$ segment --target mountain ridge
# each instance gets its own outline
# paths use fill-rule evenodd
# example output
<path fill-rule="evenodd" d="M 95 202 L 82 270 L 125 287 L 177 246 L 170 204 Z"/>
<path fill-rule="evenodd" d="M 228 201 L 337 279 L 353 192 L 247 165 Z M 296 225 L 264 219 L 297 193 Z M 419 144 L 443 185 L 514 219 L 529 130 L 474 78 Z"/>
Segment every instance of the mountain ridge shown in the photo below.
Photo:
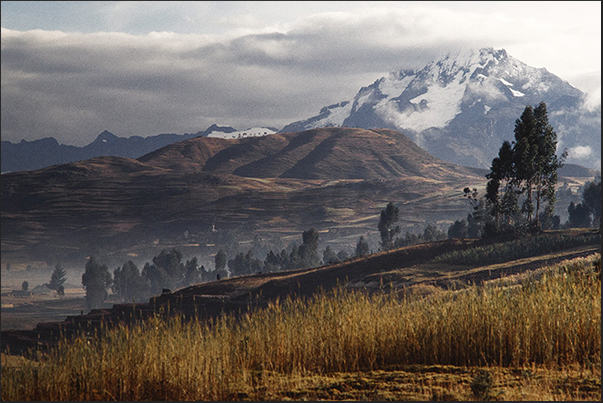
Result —
<path fill-rule="evenodd" d="M 220 126 L 213 124 L 208 129 L 194 133 L 176 134 L 161 134 L 145 137 L 138 136 L 118 137 L 106 129 L 101 133 L 90 143 L 83 147 L 61 144 L 53 137 L 49 137 L 32 141 L 22 140 L 18 143 L 2 140 L 1 145 L 1 169 L 2 173 L 34 170 L 54 165 L 84 160 L 104 155 L 109 155 L 133 158 L 137 158 L 163 146 L 184 140 L 200 136 L 206 136 L 216 132 L 227 133 L 237 132 L 234 128 L 227 126 Z"/>
<path fill-rule="evenodd" d="M 509 55 L 504 49 L 483 48 L 446 54 L 428 63 L 421 69 L 391 71 L 388 77 L 381 77 L 370 85 L 361 88 L 353 98 L 323 107 L 316 116 L 288 124 L 280 130 L 272 128 L 256 128 L 238 131 L 230 127 L 221 127 L 214 124 L 204 131 L 191 134 L 163 134 L 147 137 L 133 136 L 121 139 L 106 130 L 84 148 L 60 144 L 53 138 L 15 143 L 2 141 L 2 173 L 36 169 L 51 165 L 86 159 L 101 155 L 111 155 L 136 158 L 169 144 L 200 136 L 212 136 L 237 138 L 267 135 L 276 132 L 298 132 L 320 127 L 355 127 L 369 129 L 386 128 L 403 132 L 432 155 L 459 165 L 488 168 L 502 142 L 513 139 L 514 122 L 527 104 L 535 105 L 543 101 L 547 103 L 550 121 L 558 134 L 560 151 L 569 149 L 568 162 L 600 170 L 601 129 L 600 106 L 594 110 L 584 107 L 585 94 L 545 68 L 531 67 Z"/>
<path fill-rule="evenodd" d="M 382 77 L 369 86 L 362 87 L 353 98 L 322 108 L 318 115 L 286 125 L 281 132 L 306 130 L 319 127 L 387 128 L 403 132 L 432 155 L 460 165 L 488 168 L 503 141 L 513 139 L 514 123 L 527 104 L 536 105 L 542 101 L 547 103 L 551 123 L 559 135 L 559 150 L 569 149 L 568 162 L 600 170 L 600 109 L 592 111 L 584 106 L 585 94 L 545 69 L 531 67 L 509 55 L 504 49 L 484 48 L 445 55 L 430 62 L 423 69 L 393 71 L 386 77 Z"/>
<path fill-rule="evenodd" d="M 106 156 L 29 171 L 4 174 L 1 186 L 1 233 L 3 258 L 13 259 L 26 253 L 41 261 L 58 254 L 69 260 L 80 260 L 99 247 L 112 251 L 153 250 L 167 244 L 217 244 L 228 231 L 242 239 L 252 239 L 255 234 L 289 236 L 314 227 L 325 232 L 326 239 L 339 242 L 375 230 L 379 212 L 388 201 L 403 202 L 404 222 L 412 222 L 419 213 L 424 219 L 453 211 L 459 216 L 466 215 L 467 206 L 462 197 L 462 187 L 484 184 L 485 178 L 474 170 L 449 163 L 427 154 L 401 133 L 385 129 L 320 128 L 300 133 L 283 133 L 270 136 L 229 139 L 199 137 L 166 146 L 137 159 Z"/>

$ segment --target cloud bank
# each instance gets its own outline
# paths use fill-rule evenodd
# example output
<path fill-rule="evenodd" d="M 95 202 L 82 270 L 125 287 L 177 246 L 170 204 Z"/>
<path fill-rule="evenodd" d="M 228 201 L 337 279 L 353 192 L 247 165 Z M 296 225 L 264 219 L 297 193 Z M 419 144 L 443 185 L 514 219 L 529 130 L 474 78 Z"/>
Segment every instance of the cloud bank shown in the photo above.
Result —
<path fill-rule="evenodd" d="M 118 32 L 83 33 L 40 30 L 20 31 L 3 28 L 1 34 L 2 92 L 2 140 L 19 141 L 53 136 L 63 143 L 81 146 L 87 144 L 106 129 L 120 136 L 145 136 L 163 133 L 194 133 L 216 123 L 242 129 L 255 126 L 279 127 L 315 114 L 321 107 L 350 98 L 361 88 L 397 69 L 419 68 L 442 53 L 468 47 L 505 48 L 513 56 L 533 66 L 526 54 L 538 62 L 538 54 L 551 54 L 551 39 L 565 43 L 569 34 L 561 26 L 532 19 L 512 19 L 506 14 L 493 13 L 484 18 L 484 14 L 466 8 L 456 11 L 447 8 L 417 7 L 396 9 L 372 7 L 359 12 L 329 12 L 310 15 L 285 24 L 263 25 L 251 30 L 250 25 L 261 23 L 253 15 L 225 16 L 223 23 L 238 26 L 237 30 L 219 34 L 156 32 L 137 34 Z M 600 73 L 593 76 L 590 68 L 588 77 L 575 70 L 575 77 L 582 77 L 586 87 L 598 79 L 598 97 L 588 101 L 600 106 Z M 132 4 L 124 1 L 114 12 L 132 16 Z M 118 29 L 127 23 L 116 18 L 114 26 Z M 600 60 L 600 16 L 597 48 Z M 574 43 L 574 52 L 584 51 Z"/>

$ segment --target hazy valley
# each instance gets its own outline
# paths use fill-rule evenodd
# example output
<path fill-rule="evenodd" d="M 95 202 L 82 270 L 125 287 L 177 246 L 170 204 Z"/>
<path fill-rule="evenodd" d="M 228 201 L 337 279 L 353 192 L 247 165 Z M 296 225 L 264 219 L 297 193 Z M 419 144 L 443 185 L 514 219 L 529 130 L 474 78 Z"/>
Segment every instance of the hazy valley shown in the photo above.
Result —
<path fill-rule="evenodd" d="M 249 139 L 233 140 L 201 137 L 170 145 L 135 160 L 115 157 L 104 157 L 33 171 L 2 175 L 2 252 L 4 260 L 17 264 L 29 255 L 31 261 L 55 258 L 82 260 L 100 246 L 109 253 L 146 253 L 170 246 L 188 246 L 198 254 L 217 252 L 208 246 L 219 242 L 218 236 L 230 232 L 239 240 L 252 240 L 255 233 L 268 239 L 276 234 L 288 240 L 311 227 L 324 232 L 321 236 L 325 240 L 353 245 L 358 237 L 376 229 L 379 211 L 391 200 L 402 201 L 404 225 L 423 224 L 465 215 L 466 203 L 461 197 L 464 186 L 483 186 L 485 182 L 481 171 L 444 162 L 424 152 L 401 133 L 389 130 L 370 130 L 339 128 L 324 128 L 301 133 L 280 134 Z"/>
<path fill-rule="evenodd" d="M 590 185 L 600 193 L 599 149 L 558 169 L 554 228 L 521 227 L 520 211 L 516 212 L 517 232 L 501 232 L 456 235 L 448 230 L 487 211 L 477 198 L 486 193 L 489 162 L 504 139 L 512 137 L 514 121 L 526 104 L 548 97 L 565 146 L 600 148 L 600 114 L 583 108 L 583 93 L 543 69 L 532 69 L 503 52 L 485 48 L 479 52 L 436 60 L 421 70 L 399 72 L 361 89 L 354 99 L 323 108 L 318 116 L 287 125 L 282 131 L 258 127 L 242 131 L 216 125 L 195 134 L 121 138 L 104 131 L 88 148 L 69 148 L 49 139 L 10 149 L 18 156 L 37 148 L 40 167 L 1 174 L 2 338 L 3 360 L 3 396 L 63 400 L 118 399 L 223 400 L 344 399 L 379 400 L 600 399 L 600 210 L 586 210 L 587 224 L 570 223 L 568 207 L 586 209 L 585 191 Z M 113 275 L 114 283 L 100 288 L 113 291 L 92 307 L 82 286 L 89 264 Z M 144 294 L 135 294 L 117 273 L 126 271 L 126 264 L 147 282 Z M 46 287 L 55 267 L 66 267 L 68 277 L 61 294 Z M 381 226 L 389 208 L 397 209 L 390 233 L 400 236 L 387 247 Z M 49 388 L 17 388 L 18 383 L 39 380 Z M 54 150 L 61 162 L 45 158 L 44 147 Z M 55 379 L 55 364 L 65 369 Z"/>

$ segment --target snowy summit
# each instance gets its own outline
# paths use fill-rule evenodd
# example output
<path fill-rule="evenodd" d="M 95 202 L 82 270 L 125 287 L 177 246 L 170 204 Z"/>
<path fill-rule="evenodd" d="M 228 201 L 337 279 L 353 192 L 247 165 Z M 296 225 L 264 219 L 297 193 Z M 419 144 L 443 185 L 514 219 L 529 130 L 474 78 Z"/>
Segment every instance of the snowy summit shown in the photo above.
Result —
<path fill-rule="evenodd" d="M 600 112 L 587 110 L 584 106 L 585 94 L 545 69 L 531 67 L 507 54 L 504 49 L 483 48 L 478 50 L 468 50 L 445 54 L 418 70 L 392 71 L 388 77 L 382 77 L 369 86 L 361 88 L 353 99 L 322 108 L 317 116 L 285 126 L 281 132 L 290 132 L 322 127 L 392 128 L 407 134 L 419 145 L 440 158 L 464 165 L 488 167 L 503 140 L 512 140 L 514 123 L 528 103 L 534 106 L 543 101 L 547 103 L 552 124 L 557 130 L 561 146 L 570 149 L 570 163 L 573 149 L 587 146 L 592 152 L 588 161 L 573 161 L 587 166 L 600 167 Z"/>
<path fill-rule="evenodd" d="M 245 130 L 231 132 L 227 133 L 220 131 L 214 131 L 208 134 L 207 137 L 216 137 L 228 139 L 236 139 L 250 137 L 259 137 L 268 135 L 276 133 L 276 131 L 272 129 L 263 127 L 255 127 L 253 128 L 249 128 Z"/>

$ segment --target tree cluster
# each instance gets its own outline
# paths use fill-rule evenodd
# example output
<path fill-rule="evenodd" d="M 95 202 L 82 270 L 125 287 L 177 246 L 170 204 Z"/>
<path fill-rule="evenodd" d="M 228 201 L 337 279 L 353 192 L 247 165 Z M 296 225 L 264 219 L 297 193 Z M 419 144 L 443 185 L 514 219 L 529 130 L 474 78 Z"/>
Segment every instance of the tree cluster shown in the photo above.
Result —
<path fill-rule="evenodd" d="M 474 210 L 468 215 L 467 220 L 457 220 L 448 230 L 448 238 L 461 237 L 478 237 L 486 235 L 505 234 L 519 236 L 529 233 L 537 233 L 542 230 L 552 229 L 600 226 L 601 196 L 600 176 L 585 186 L 580 203 L 571 202 L 568 208 L 569 220 L 562 226 L 559 215 L 553 215 L 556 198 L 557 170 L 562 166 L 566 156 L 566 152 L 556 156 L 557 136 L 548 121 L 546 103 L 541 103 L 535 108 L 527 106 L 515 125 L 515 140 L 511 142 L 505 141 L 499 151 L 498 157 L 494 158 L 489 172 L 486 176 L 489 180 L 487 184 L 485 198 L 478 197 L 477 189 L 464 188 L 464 194 Z M 569 188 L 558 190 L 569 192 Z"/>
<path fill-rule="evenodd" d="M 498 234 L 507 234 L 519 236 L 529 233 L 535 234 L 544 229 L 557 229 L 562 227 L 559 215 L 553 215 L 556 198 L 557 170 L 563 165 L 567 152 L 557 155 L 557 134 L 549 123 L 546 104 L 542 102 L 534 108 L 528 104 L 515 124 L 514 141 L 504 141 L 497 156 L 493 159 L 490 171 L 486 176 L 488 180 L 485 197 L 479 197 L 477 189 L 465 188 L 464 193 L 472 208 L 466 219 L 457 220 L 448 229 L 447 238 L 479 237 Z M 396 237 L 401 228 L 397 225 L 399 210 L 391 201 L 381 213 L 378 227 L 381 237 L 381 249 L 384 250 L 416 243 L 441 239 L 447 237 L 433 225 L 428 225 L 423 234 L 406 234 L 405 238 Z M 601 187 L 600 178 L 584 187 L 582 202 L 577 204 L 572 202 L 568 209 L 570 219 L 564 227 L 585 227 L 600 226 L 601 206 Z"/>
<path fill-rule="evenodd" d="M 295 243 L 291 246 L 290 251 L 284 248 L 279 252 L 275 252 L 271 250 L 267 253 L 263 261 L 254 257 L 254 253 L 251 249 L 246 253 L 240 252 L 232 259 L 227 262 L 232 275 L 242 275 L 260 272 L 270 272 L 290 270 L 317 266 L 322 262 L 318 253 L 319 243 L 319 232 L 312 228 L 302 233 L 302 244 L 298 246 Z M 330 256 L 331 250 L 326 256 Z M 342 251 L 339 255 L 343 257 Z"/>
<path fill-rule="evenodd" d="M 588 183 L 585 187 L 582 193 L 582 201 L 576 204 L 572 201 L 568 208 L 569 215 L 568 226 L 574 228 L 579 228 L 600 227 L 601 213 L 601 178 L 599 177 L 593 181 Z"/>
<path fill-rule="evenodd" d="M 420 243 L 425 242 L 429 242 L 446 239 L 447 235 L 441 231 L 433 224 L 428 224 L 422 234 L 411 234 L 408 230 L 403 238 L 395 236 L 402 231 L 397 223 L 399 218 L 399 209 L 391 201 L 381 213 L 378 227 L 381 237 L 381 241 L 380 245 L 382 250 L 388 250 Z"/>
<path fill-rule="evenodd" d="M 82 284 L 86 291 L 86 299 L 88 308 L 98 308 L 108 298 L 108 290 L 111 289 L 114 295 L 121 301 L 140 301 L 161 293 L 163 289 L 172 289 L 209 280 L 209 274 L 202 265 L 199 267 L 196 256 L 182 263 L 182 252 L 175 248 L 170 250 L 165 249 L 152 259 L 152 263 L 147 262 L 141 271 L 131 260 L 126 261 L 123 266 L 115 268 L 112 276 L 107 266 L 98 262 L 95 256 L 91 256 L 86 264 L 84 273 L 82 277 Z"/>
<path fill-rule="evenodd" d="M 541 217 L 553 215 L 555 200 L 555 188 L 557 181 L 557 169 L 562 166 L 566 156 L 566 152 L 557 157 L 557 135 L 549 123 L 546 104 L 542 101 L 537 107 L 527 106 L 521 116 L 516 122 L 514 131 L 515 139 L 512 143 L 505 141 L 499 151 L 498 157 L 494 158 L 489 173 L 485 176 L 489 179 L 486 191 L 486 207 L 492 219 L 485 223 L 484 230 L 489 234 L 511 232 L 518 234 L 529 232 L 536 233 L 541 229 Z"/>
<path fill-rule="evenodd" d="M 246 252 L 239 252 L 229 260 L 226 251 L 220 249 L 214 257 L 215 269 L 211 272 L 200 266 L 196 257 L 183 261 L 183 253 L 176 248 L 163 250 L 140 270 L 132 260 L 126 261 L 123 266 L 115 268 L 112 276 L 107 266 L 99 262 L 95 256 L 91 256 L 86 265 L 81 281 L 86 291 L 86 300 L 89 309 L 99 307 L 108 299 L 108 290 L 112 291 L 116 298 L 122 301 L 140 301 L 161 293 L 166 289 L 172 290 L 194 284 L 212 280 L 255 273 L 264 271 L 269 272 L 312 267 L 322 263 L 318 253 L 319 241 L 319 233 L 312 228 L 302 233 L 302 245 L 293 244 L 290 250 L 283 249 L 278 254 L 270 250 L 263 261 L 254 257 L 254 251 L 266 250 L 259 237 L 255 237 L 253 247 Z M 332 250 L 328 247 L 322 258 L 330 257 L 328 263 L 345 260 L 349 257 L 345 251 L 341 251 L 333 258 L 331 254 Z M 64 272 L 58 264 L 50 284 L 61 286 L 64 281 Z M 359 257 L 369 252 L 368 243 L 361 236 L 356 248 Z"/>

